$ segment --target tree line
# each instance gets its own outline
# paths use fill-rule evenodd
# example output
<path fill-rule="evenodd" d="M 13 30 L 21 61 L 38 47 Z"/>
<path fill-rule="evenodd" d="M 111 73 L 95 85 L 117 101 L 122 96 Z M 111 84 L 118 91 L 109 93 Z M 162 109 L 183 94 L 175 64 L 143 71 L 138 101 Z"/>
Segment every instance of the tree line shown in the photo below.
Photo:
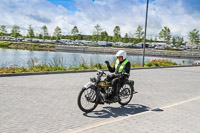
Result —
<path fill-rule="evenodd" d="M 113 36 L 109 36 L 107 32 L 103 30 L 99 24 L 98 24 L 94 26 L 93 33 L 92 35 L 86 35 L 80 34 L 80 33 L 77 26 L 74 26 L 71 31 L 71 35 L 63 35 L 62 32 L 61 28 L 57 26 L 55 28 L 52 36 L 49 35 L 48 29 L 46 25 L 42 26 L 40 34 L 35 35 L 33 27 L 29 25 L 26 36 L 22 36 L 20 33 L 20 27 L 16 25 L 13 25 L 11 32 L 12 33 L 8 33 L 5 25 L 1 25 L 0 28 L 0 36 L 11 36 L 16 38 L 18 37 L 22 37 L 44 39 L 58 40 L 63 39 L 79 40 L 98 41 L 116 42 L 131 43 L 137 44 L 138 43 L 143 42 L 144 38 L 144 34 L 143 27 L 139 25 L 136 30 L 134 35 L 133 35 L 126 33 L 123 38 L 121 35 L 120 28 L 119 26 L 115 26 L 114 30 L 113 31 Z M 184 44 L 184 38 L 181 36 L 172 36 L 171 33 L 170 29 L 168 27 L 164 27 L 159 33 L 159 39 L 161 39 L 168 44 L 180 45 Z M 188 39 L 192 44 L 198 44 L 200 39 L 199 29 L 194 29 L 188 33 Z M 151 38 L 146 41 L 149 42 L 157 42 L 157 37 L 152 38 L 151 36 Z"/>

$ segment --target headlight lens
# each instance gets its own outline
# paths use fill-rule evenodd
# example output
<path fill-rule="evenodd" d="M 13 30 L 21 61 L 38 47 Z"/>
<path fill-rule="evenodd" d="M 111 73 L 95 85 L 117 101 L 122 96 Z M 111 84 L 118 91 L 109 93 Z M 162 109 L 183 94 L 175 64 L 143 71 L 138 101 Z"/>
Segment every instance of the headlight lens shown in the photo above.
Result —
<path fill-rule="evenodd" d="M 94 77 L 92 78 L 90 78 L 91 83 L 92 82 L 96 82 L 96 78 Z"/>

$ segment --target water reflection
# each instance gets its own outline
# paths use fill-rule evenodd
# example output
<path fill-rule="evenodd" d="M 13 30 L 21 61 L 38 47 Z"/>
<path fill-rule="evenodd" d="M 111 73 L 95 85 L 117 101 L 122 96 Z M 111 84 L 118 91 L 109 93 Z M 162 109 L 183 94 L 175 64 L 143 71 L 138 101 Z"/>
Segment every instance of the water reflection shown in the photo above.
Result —
<path fill-rule="evenodd" d="M 38 62 L 44 62 L 49 63 L 52 58 L 56 56 L 60 56 L 61 57 L 65 60 L 66 64 L 66 67 L 73 66 L 77 66 L 83 61 L 84 61 L 88 64 L 92 63 L 90 62 L 97 63 L 104 63 L 106 59 L 107 60 L 110 62 L 114 63 L 116 59 L 117 58 L 113 55 L 107 54 L 99 54 L 81 53 L 77 53 L 63 52 L 59 52 L 39 51 L 34 51 L 24 50 L 6 49 L 0 49 L 0 67 L 4 66 L 12 65 L 27 66 L 27 62 L 32 58 L 36 58 L 40 61 Z M 148 61 L 150 61 L 156 59 L 166 59 L 170 60 L 179 64 L 185 65 L 189 65 L 193 63 L 195 61 L 192 59 L 177 59 L 173 58 L 153 57 L 145 57 L 145 62 Z M 138 64 L 142 64 L 142 56 L 127 56 L 127 59 Z"/>

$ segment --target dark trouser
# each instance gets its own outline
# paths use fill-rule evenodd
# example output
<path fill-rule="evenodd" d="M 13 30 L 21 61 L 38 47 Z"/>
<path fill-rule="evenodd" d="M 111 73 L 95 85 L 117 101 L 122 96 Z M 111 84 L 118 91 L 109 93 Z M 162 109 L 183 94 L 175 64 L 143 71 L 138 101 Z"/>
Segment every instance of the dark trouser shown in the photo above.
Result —
<path fill-rule="evenodd" d="M 111 95 L 112 97 L 116 95 L 117 93 L 117 89 L 119 88 L 117 88 L 120 83 L 120 79 L 116 77 L 116 79 L 115 77 L 112 81 L 112 85 L 113 91 Z"/>
<path fill-rule="evenodd" d="M 112 97 L 111 98 L 115 96 L 117 94 L 118 88 L 118 87 L 121 83 L 123 79 L 116 77 L 117 76 L 113 74 L 109 76 L 109 80 L 112 81 L 112 85 L 113 91 L 111 95 L 108 97 Z"/>

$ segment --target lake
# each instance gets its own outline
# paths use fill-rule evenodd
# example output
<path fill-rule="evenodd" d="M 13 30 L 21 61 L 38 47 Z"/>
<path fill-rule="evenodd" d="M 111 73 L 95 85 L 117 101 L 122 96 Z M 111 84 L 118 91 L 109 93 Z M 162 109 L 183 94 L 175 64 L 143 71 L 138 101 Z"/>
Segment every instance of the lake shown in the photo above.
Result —
<path fill-rule="evenodd" d="M 102 64 L 107 60 L 114 63 L 116 59 L 115 55 L 107 54 L 100 54 L 82 53 L 62 52 L 39 51 L 22 50 L 12 49 L 1 49 L 0 47 L 0 67 L 6 67 L 10 65 L 18 65 L 19 67 L 23 66 L 27 67 L 28 66 L 27 63 L 30 59 L 37 59 L 38 61 L 38 63 L 49 63 L 51 62 L 53 58 L 58 57 L 62 58 L 65 62 L 65 65 L 67 69 L 70 66 L 77 66 L 83 61 L 90 65 L 91 62 L 96 63 L 102 63 Z M 191 65 L 196 60 L 192 59 L 169 58 L 157 57 L 147 57 L 146 55 L 145 59 L 145 63 L 146 61 L 150 61 L 156 59 L 166 59 L 170 60 L 179 64 L 186 65 Z M 137 64 L 142 64 L 142 56 L 134 56 L 130 55 L 132 56 L 127 56 L 127 58 L 130 62 L 134 62 L 133 61 Z"/>

